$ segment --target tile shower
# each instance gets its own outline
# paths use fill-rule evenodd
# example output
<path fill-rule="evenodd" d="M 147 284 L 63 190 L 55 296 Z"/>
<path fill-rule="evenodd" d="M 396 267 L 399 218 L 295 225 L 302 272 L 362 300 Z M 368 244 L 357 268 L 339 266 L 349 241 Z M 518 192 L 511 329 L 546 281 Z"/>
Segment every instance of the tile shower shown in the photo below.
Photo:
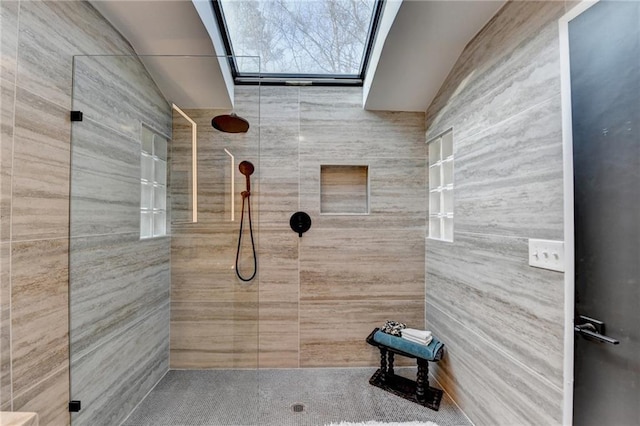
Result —
<path fill-rule="evenodd" d="M 425 116 L 421 113 L 366 112 L 361 109 L 361 94 L 355 89 L 271 88 L 260 95 L 259 192 L 255 206 L 259 210 L 260 256 L 259 306 L 239 318 L 239 332 L 245 318 L 258 319 L 251 361 L 263 367 L 360 366 L 375 364 L 375 356 L 360 339 L 379 318 L 401 314 L 409 322 L 424 322 L 426 301 L 426 322 L 447 341 L 451 356 L 436 372 L 443 385 L 476 423 L 507 423 L 532 419 L 557 424 L 561 415 L 560 376 L 561 273 L 532 272 L 520 265 L 525 237 L 561 238 L 562 213 L 552 210 L 560 196 L 555 183 L 562 170 L 559 157 L 557 19 L 571 2 L 515 2 L 507 4 L 468 46 Z M 69 422 L 68 294 L 70 127 L 72 56 L 92 54 L 133 55 L 130 45 L 86 2 L 1 1 L 2 72 L 0 79 L 2 118 L 1 244 L 0 409 L 39 412 L 42 424 L 63 425 Z M 107 367 L 128 372 L 136 385 L 125 390 L 139 400 L 173 361 L 203 365 L 193 338 L 176 341 L 173 331 L 203 325 L 216 316 L 173 298 L 176 289 L 187 302 L 199 297 L 193 286 L 168 288 L 178 271 L 173 258 L 193 237 L 205 253 L 211 246 L 207 236 L 179 235 L 157 241 L 141 242 L 133 237 L 133 208 L 135 190 L 119 207 L 108 190 L 102 200 L 116 216 L 102 216 L 103 230 L 84 227 L 85 236 L 72 241 L 86 254 L 113 252 L 108 261 L 119 264 L 112 282 L 143 282 L 135 299 L 153 309 L 137 312 L 135 305 L 122 304 L 125 321 L 103 323 L 103 339 L 155 348 L 142 353 L 150 375 L 129 367 L 129 353 L 111 352 L 128 361 Z M 456 134 L 456 183 L 467 181 L 467 187 L 457 185 L 454 246 L 425 241 L 426 195 L 425 140 L 464 123 Z M 368 165 L 371 215 L 355 218 L 320 214 L 320 169 L 322 165 Z M 539 158 L 531 163 L 544 164 L 542 186 L 527 186 L 526 164 L 518 164 L 521 179 L 497 184 L 500 203 L 484 206 L 476 195 L 484 191 L 482 167 L 500 172 L 501 158 L 479 148 L 496 141 L 517 159 Z M 540 361 L 531 350 L 536 345 L 511 334 L 508 324 L 525 324 L 530 315 L 550 321 L 552 356 Z M 116 120 L 93 124 L 95 138 L 128 141 L 137 136 Z M 132 153 L 110 151 L 104 156 L 122 171 L 117 184 L 132 188 L 135 164 L 125 159 Z M 288 215 L 297 210 L 307 211 L 315 221 L 310 232 L 300 239 L 287 226 Z M 467 311 L 479 316 L 493 312 L 499 336 L 479 327 Z M 529 206 L 546 206 L 544 219 L 531 217 Z M 217 239 L 231 243 L 235 233 L 216 229 Z M 239 90 L 237 102 L 248 106 L 252 95 Z M 346 320 L 350 327 L 335 337 L 324 330 L 342 327 Z M 172 122 L 170 104 L 161 104 L 162 116 Z M 519 204 L 522 185 L 527 189 L 527 204 Z M 116 377 L 116 385 L 128 384 L 126 375 Z M 112 416 L 105 401 L 101 415 Z M 480 263 L 500 267 L 474 269 Z M 205 346 L 215 360 L 215 349 Z M 479 282 L 469 277 L 487 276 Z M 115 388 L 108 397 L 119 397 Z M 158 125 L 171 132 L 171 125 Z"/>
<path fill-rule="evenodd" d="M 261 367 L 374 366 L 377 358 L 363 340 L 375 323 L 400 315 L 411 323 L 423 324 L 425 181 L 424 114 L 415 113 L 368 112 L 361 109 L 361 89 L 261 87 L 258 101 L 255 89 L 237 87 L 235 111 L 253 123 L 247 137 L 258 131 L 256 105 L 260 105 L 260 158 L 247 158 L 258 164 L 255 206 L 259 237 L 259 296 L 250 287 L 238 292 L 236 278 L 228 272 L 235 253 L 237 226 L 220 229 L 219 217 L 230 214 L 225 209 L 224 179 L 229 159 L 212 153 L 226 147 L 239 161 L 244 159 L 241 143 L 234 143 L 234 135 L 222 135 L 210 126 L 211 118 L 222 111 L 210 110 L 184 110 L 199 125 L 201 158 L 198 167 L 202 224 L 174 224 L 172 228 L 172 306 L 171 367 L 178 368 L 246 367 L 256 365 L 251 336 L 259 336 L 259 363 Z M 321 213 L 321 169 L 323 165 L 368 165 L 370 190 L 369 215 L 325 215 Z M 314 221 L 311 230 L 300 239 L 289 227 L 289 216 L 299 210 L 308 212 Z M 189 126 L 174 127 L 174 145 L 190 140 Z M 243 349 L 229 332 L 215 323 L 221 321 L 233 327 L 234 331 L 248 338 Z M 224 311 L 232 301 L 238 309 L 234 312 Z M 343 328 L 337 336 L 325 330 Z M 237 193 L 245 182 L 237 180 Z M 211 263 L 211 255 L 220 260 Z"/>
<path fill-rule="evenodd" d="M 215 110 L 172 109 L 148 75 L 141 60 L 130 56 L 75 56 L 72 108 L 84 112 L 83 120 L 72 124 L 71 161 L 70 331 L 71 400 L 81 400 L 84 408 L 70 417 L 75 424 L 119 424 L 167 369 L 342 367 L 375 367 L 379 355 L 363 342 L 370 329 L 391 317 L 419 326 L 424 323 L 424 247 L 426 206 L 425 127 L 424 113 L 364 111 L 360 106 L 362 91 L 357 88 L 236 87 L 234 111 L 253 124 L 245 134 L 224 134 L 210 127 L 212 117 L 229 111 Z M 152 239 L 140 235 L 140 177 L 146 154 L 141 154 L 140 141 L 150 132 L 169 138 L 167 224 L 171 234 Z M 257 164 L 252 190 L 254 228 L 257 238 L 259 266 L 258 278 L 248 284 L 239 282 L 233 269 L 244 180 L 236 168 L 243 159 Z M 313 228 L 301 238 L 289 229 L 289 216 L 297 210 L 307 211 L 313 219 Z M 192 222 L 193 188 L 193 172 L 197 173 L 197 223 Z M 197 124 L 197 151 L 192 151 L 192 125 L 182 114 Z M 259 376 L 253 375 L 256 390 Z"/>

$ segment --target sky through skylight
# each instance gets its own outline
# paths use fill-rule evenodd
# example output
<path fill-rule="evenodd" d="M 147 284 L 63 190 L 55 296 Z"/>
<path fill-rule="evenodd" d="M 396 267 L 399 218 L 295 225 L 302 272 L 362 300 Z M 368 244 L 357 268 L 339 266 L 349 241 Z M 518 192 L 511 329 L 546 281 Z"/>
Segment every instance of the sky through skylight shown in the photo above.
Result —
<path fill-rule="evenodd" d="M 236 63 L 240 74 L 255 73 L 259 71 L 267 74 L 324 75 L 359 76 L 361 71 L 363 58 L 376 0 L 219 0 L 223 10 L 234 55 L 239 56 L 260 56 L 260 70 L 257 70 L 256 61 L 239 58 Z"/>

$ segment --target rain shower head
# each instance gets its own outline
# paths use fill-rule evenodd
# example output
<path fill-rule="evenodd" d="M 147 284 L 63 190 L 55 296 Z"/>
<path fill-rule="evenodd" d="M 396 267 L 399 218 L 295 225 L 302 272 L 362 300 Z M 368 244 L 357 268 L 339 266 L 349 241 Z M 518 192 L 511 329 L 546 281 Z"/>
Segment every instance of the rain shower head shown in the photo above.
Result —
<path fill-rule="evenodd" d="M 250 127 L 249 122 L 245 119 L 236 115 L 234 112 L 230 114 L 220 115 L 213 118 L 212 121 L 212 126 L 216 129 L 223 132 L 230 133 L 246 133 Z"/>

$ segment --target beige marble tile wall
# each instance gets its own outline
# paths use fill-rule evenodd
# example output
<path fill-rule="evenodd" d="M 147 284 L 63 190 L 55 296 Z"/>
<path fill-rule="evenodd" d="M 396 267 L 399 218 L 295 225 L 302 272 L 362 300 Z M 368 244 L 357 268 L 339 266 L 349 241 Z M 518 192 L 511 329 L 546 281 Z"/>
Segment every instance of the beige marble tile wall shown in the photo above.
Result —
<path fill-rule="evenodd" d="M 312 229 L 299 241 L 300 317 L 300 367 L 374 365 L 380 356 L 362 340 L 373 328 L 388 319 L 398 319 L 416 327 L 424 325 L 424 220 L 426 213 L 426 152 L 423 113 L 384 112 L 366 111 L 361 108 L 361 89 L 325 88 L 300 88 L 299 207 L 310 214 L 314 222 Z M 370 201 L 369 215 L 320 215 L 320 168 L 322 164 L 345 165 L 369 165 Z"/>
<path fill-rule="evenodd" d="M 300 332 L 299 239 L 289 228 L 289 216 L 299 210 L 299 184 L 300 92 L 299 88 L 266 88 L 261 89 L 261 139 L 260 154 L 261 190 L 259 199 L 260 215 L 260 288 L 259 359 L 261 367 L 300 367 Z M 309 232 L 302 238 L 308 238 Z"/>
<path fill-rule="evenodd" d="M 85 1 L 22 1 L 2 0 L 0 4 L 1 46 L 0 87 L 1 91 L 0 226 L 1 279 L 0 286 L 0 410 L 37 411 L 42 425 L 66 425 L 70 420 L 67 405 L 69 398 L 69 242 L 70 132 L 69 111 L 72 106 L 72 56 L 87 54 L 133 54 L 131 46 Z M 85 178 L 101 175 L 110 182 L 99 188 L 90 186 L 90 178 L 83 190 L 96 196 L 85 198 L 84 216 L 105 209 L 94 226 L 87 220 L 76 222 L 84 237 L 71 243 L 82 245 L 84 256 L 92 253 L 107 256 L 121 266 L 111 269 L 114 286 L 118 275 L 143 283 L 133 291 L 139 296 L 151 281 L 162 281 L 163 255 L 168 259 L 168 242 L 164 249 L 150 242 L 151 266 L 135 277 L 128 269 L 144 252 L 133 242 L 133 220 L 122 220 L 134 201 L 128 199 L 124 206 L 115 204 L 112 184 L 131 184 L 135 165 L 134 152 L 118 143 L 132 143 L 131 128 L 116 120 L 97 122 L 91 108 L 100 104 L 100 99 L 92 99 L 89 105 L 81 105 L 88 117 L 79 132 L 92 132 L 85 147 L 103 160 L 92 163 L 100 166 L 92 171 L 86 170 Z M 86 383 L 104 380 L 104 375 L 96 373 L 98 364 L 114 373 L 128 370 L 127 361 L 149 365 L 148 359 L 167 358 L 167 346 L 164 354 L 113 352 L 107 364 L 94 356 L 100 339 L 112 338 L 122 349 L 138 338 L 134 326 L 127 329 L 123 315 L 120 322 L 101 321 L 100 333 L 84 339 Z M 110 312 L 131 313 L 143 306 L 136 319 L 152 309 L 143 297 L 135 297 L 127 307 L 118 308 L 97 279 L 89 283 L 97 291 L 89 297 L 102 297 Z M 163 323 L 157 309 L 148 316 L 151 328 L 142 330 L 147 339 L 154 332 L 153 325 Z M 117 394 L 129 376 L 113 376 L 117 383 L 109 383 L 110 393 Z M 140 390 L 153 383 L 141 383 L 119 396 L 136 398 Z M 108 272 L 85 263 L 87 275 L 105 276 Z M 101 234 L 119 233 L 105 237 L 111 251 L 97 244 Z M 98 75 L 107 80 L 112 69 L 101 69 Z M 107 177 L 104 172 L 113 165 L 119 171 Z M 160 293 L 150 303 L 161 307 Z M 96 315 L 100 314 L 97 304 L 88 303 Z M 107 420 L 113 414 L 101 409 Z M 140 117 L 127 110 L 126 115 L 135 118 Z M 154 372 L 163 368 L 159 365 L 152 365 Z M 112 207 L 113 217 L 105 214 Z M 122 233 L 122 224 L 130 234 Z M 117 291 L 127 291 L 115 285 Z M 168 297 L 168 285 L 163 297 Z"/>
<path fill-rule="evenodd" d="M 392 317 L 420 327 L 424 322 L 424 248 L 426 204 L 424 113 L 365 112 L 361 106 L 362 93 L 360 88 L 261 87 L 260 94 L 260 145 L 254 203 L 259 231 L 259 283 L 259 309 L 255 304 L 258 295 L 239 283 L 229 268 L 235 254 L 237 224 L 221 223 L 227 191 L 218 185 L 226 181 L 224 157 L 217 154 L 218 162 L 212 161 L 205 145 L 199 164 L 201 211 L 205 219 L 200 225 L 173 225 L 171 366 L 178 368 L 253 366 L 251 351 L 259 350 L 259 367 L 366 366 L 378 363 L 378 354 L 363 341 L 373 327 Z M 320 165 L 367 165 L 370 183 L 370 215 L 320 215 Z M 299 209 L 309 213 L 314 224 L 301 239 L 289 227 L 290 215 Z M 244 116 L 243 110 L 258 102 L 250 88 L 237 87 L 236 111 Z M 242 156 L 242 145 L 225 142 L 219 138 L 232 138 L 211 132 L 203 138 L 213 140 L 217 150 L 226 147 Z M 215 111 L 186 111 L 206 130 Z M 186 127 L 174 126 L 174 143 L 189 137 Z M 259 348 L 254 345 L 256 313 L 258 317 Z M 255 161 L 251 150 L 243 154 Z"/>
<path fill-rule="evenodd" d="M 435 370 L 437 378 L 476 424 L 558 424 L 562 421 L 563 339 L 563 273 L 528 267 L 528 238 L 563 240 L 562 156 L 558 19 L 565 11 L 565 2 L 548 2 L 509 2 L 467 46 L 427 112 L 427 141 L 453 126 L 455 164 L 454 243 L 426 240 L 426 323 L 449 347 L 449 356 Z"/>
<path fill-rule="evenodd" d="M 191 223 L 190 186 L 192 175 L 192 127 L 188 121 L 174 111 L 171 162 L 171 195 L 174 217 L 172 225 L 171 264 L 171 303 L 170 364 L 172 368 L 254 368 L 258 366 L 258 279 L 246 284 L 236 278 L 234 267 L 242 199 L 239 193 L 245 189 L 245 177 L 238 172 L 238 164 L 243 160 L 251 161 L 256 167 L 251 184 L 254 228 L 255 236 L 259 236 L 259 212 L 257 201 L 260 190 L 259 143 L 259 87 L 248 87 L 236 91 L 234 112 L 251 122 L 247 134 L 231 134 L 219 132 L 212 127 L 211 121 L 214 116 L 231 112 L 223 110 L 183 110 L 197 125 L 198 223 Z M 246 277 L 252 272 L 252 258 L 248 249 L 249 235 L 245 233 L 240 269 Z M 232 221 L 231 192 L 236 194 L 233 204 L 235 215 Z M 234 166 L 235 186 L 232 191 L 232 162 Z"/>

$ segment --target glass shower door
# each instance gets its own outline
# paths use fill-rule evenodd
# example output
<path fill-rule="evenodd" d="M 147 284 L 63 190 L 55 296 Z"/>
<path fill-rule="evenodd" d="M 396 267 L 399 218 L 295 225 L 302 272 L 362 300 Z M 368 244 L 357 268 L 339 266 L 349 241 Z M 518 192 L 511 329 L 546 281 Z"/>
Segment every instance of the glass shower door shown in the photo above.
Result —
<path fill-rule="evenodd" d="M 258 276 L 247 284 L 236 278 L 235 267 L 239 214 L 245 182 L 237 164 L 244 159 L 257 165 L 252 180 L 252 198 L 259 195 L 258 169 L 259 135 L 259 85 L 243 92 L 243 99 L 234 99 L 235 110 L 253 125 L 245 134 L 223 134 L 211 127 L 212 116 L 230 112 L 212 100 L 211 105 L 189 105 L 188 87 L 180 91 L 180 81 L 188 81 L 193 72 L 215 66 L 227 58 L 191 57 L 75 56 L 74 62 L 72 110 L 82 112 L 82 120 L 72 122 L 70 281 L 71 399 L 81 403 L 80 411 L 71 413 L 73 425 L 110 425 L 122 423 L 155 385 L 155 389 L 126 422 L 160 421 L 167 412 L 177 424 L 220 424 L 257 422 Z M 251 252 L 243 242 L 239 267 L 251 267 Z M 258 239 L 257 214 L 254 210 L 254 238 Z M 167 76 L 173 75 L 178 79 L 168 83 Z"/>

